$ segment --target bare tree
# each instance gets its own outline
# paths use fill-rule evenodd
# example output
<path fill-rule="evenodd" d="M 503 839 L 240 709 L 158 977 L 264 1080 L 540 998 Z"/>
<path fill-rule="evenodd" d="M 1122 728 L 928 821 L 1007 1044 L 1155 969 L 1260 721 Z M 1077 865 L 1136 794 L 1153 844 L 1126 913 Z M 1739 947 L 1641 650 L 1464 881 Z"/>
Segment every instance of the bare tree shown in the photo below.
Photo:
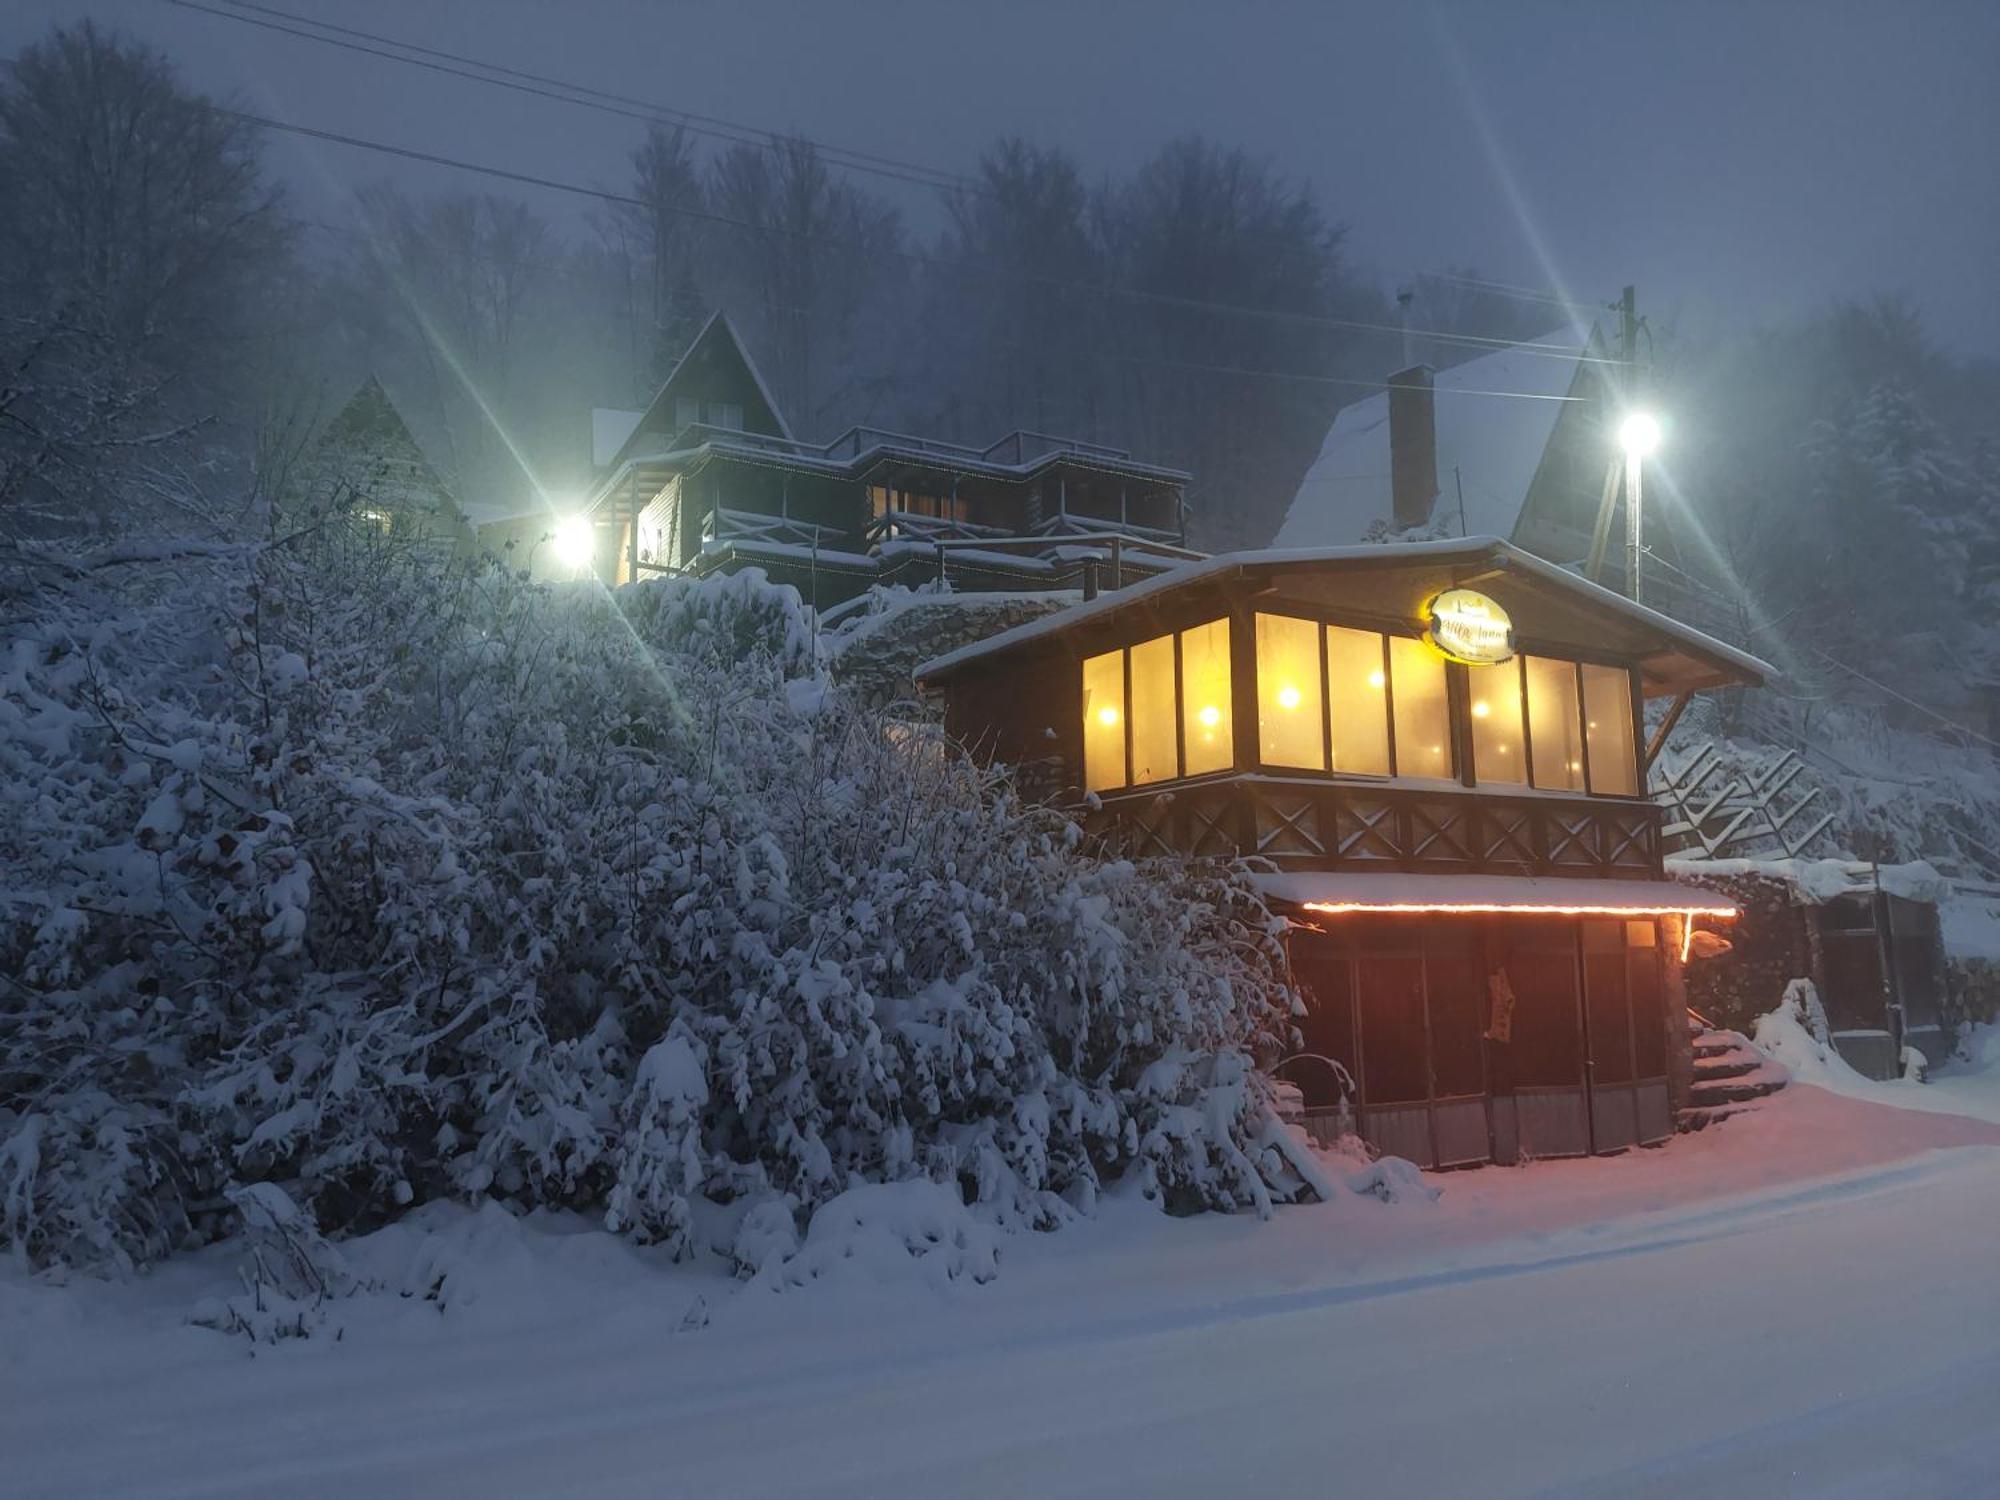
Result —
<path fill-rule="evenodd" d="M 0 69 L 0 541 L 18 564 L 23 543 L 102 530 L 221 520 L 196 494 L 190 471 L 227 456 L 212 447 L 197 452 L 193 441 L 244 394 L 238 375 L 288 248 L 290 230 L 275 191 L 263 183 L 255 130 L 182 87 L 167 62 L 148 48 L 109 36 L 87 21 L 29 45 Z"/>
<path fill-rule="evenodd" d="M 289 244 L 290 229 L 276 191 L 262 180 L 257 129 L 182 87 L 167 61 L 145 46 L 119 41 L 86 21 L 24 48 L 0 76 L 0 274 L 11 298 L 53 308 L 156 367 L 186 374 L 216 340 L 242 336 L 253 310 L 245 290 L 264 281 Z"/>
<path fill-rule="evenodd" d="M 1330 389 L 1313 381 L 1335 361 L 1345 337 L 1315 318 L 1341 310 L 1350 292 L 1338 255 L 1345 230 L 1328 222 L 1307 191 L 1280 178 L 1266 161 L 1194 137 L 1167 144 L 1127 182 L 1100 193 L 1096 219 L 1119 295 L 1113 299 L 1129 434 L 1147 451 L 1188 467 L 1197 475 L 1191 494 L 1197 535 L 1210 545 L 1256 545 L 1268 540 L 1338 401 Z"/>
<path fill-rule="evenodd" d="M 900 222 L 893 209 L 831 172 L 808 140 L 785 137 L 768 148 L 736 145 L 716 159 L 709 174 L 708 200 L 717 214 L 731 221 L 716 228 L 711 260 L 723 304 L 752 314 L 758 345 L 771 353 L 767 369 L 783 405 L 807 431 L 831 425 L 839 415 L 868 407 L 879 368 L 868 365 L 862 333 L 865 312 L 886 306 L 886 290 L 897 281 L 894 254 L 901 242 Z"/>

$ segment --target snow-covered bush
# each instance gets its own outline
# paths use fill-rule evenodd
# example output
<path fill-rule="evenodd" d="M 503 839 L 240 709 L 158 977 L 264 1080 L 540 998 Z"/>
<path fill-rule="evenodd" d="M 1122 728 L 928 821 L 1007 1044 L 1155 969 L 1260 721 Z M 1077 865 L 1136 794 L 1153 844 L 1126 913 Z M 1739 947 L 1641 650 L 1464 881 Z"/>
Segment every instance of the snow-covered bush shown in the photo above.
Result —
<path fill-rule="evenodd" d="M 800 1217 L 862 1182 L 945 1182 L 1004 1222 L 1051 1226 L 1129 1171 L 1175 1210 L 1265 1204 L 1266 1098 L 1246 1058 L 1287 1016 L 1282 959 L 1262 905 L 1228 869 L 1107 862 L 930 728 L 852 706 L 831 685 L 809 611 L 758 576 L 548 589 L 492 567 L 441 566 L 361 532 L 326 529 L 244 557 L 206 559 L 37 617 L 11 638 L 0 674 L 0 849 L 8 874 L 0 947 L 0 1237 L 33 1262 L 138 1264 L 228 1227 L 231 1188 L 274 1181 L 336 1234 L 443 1196 L 600 1210 L 615 1229 L 689 1253 L 696 1200 L 795 1203 Z"/>

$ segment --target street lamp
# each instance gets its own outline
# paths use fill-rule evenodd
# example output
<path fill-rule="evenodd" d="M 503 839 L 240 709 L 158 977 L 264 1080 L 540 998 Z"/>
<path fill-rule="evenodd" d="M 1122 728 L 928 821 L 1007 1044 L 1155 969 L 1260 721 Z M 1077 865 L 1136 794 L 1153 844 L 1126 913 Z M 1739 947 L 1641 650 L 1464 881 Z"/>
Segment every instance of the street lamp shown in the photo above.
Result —
<path fill-rule="evenodd" d="M 574 515 L 563 519 L 556 525 L 553 536 L 554 549 L 559 563 L 572 572 L 580 573 L 590 568 L 595 561 L 596 545 L 595 527 L 588 516 Z"/>
<path fill-rule="evenodd" d="M 1641 566 L 1643 537 L 1642 460 L 1656 451 L 1661 439 L 1661 425 L 1654 416 L 1644 411 L 1633 411 L 1624 416 L 1617 434 L 1626 459 L 1626 511 L 1627 587 L 1629 596 L 1637 603 L 1642 599 Z"/>

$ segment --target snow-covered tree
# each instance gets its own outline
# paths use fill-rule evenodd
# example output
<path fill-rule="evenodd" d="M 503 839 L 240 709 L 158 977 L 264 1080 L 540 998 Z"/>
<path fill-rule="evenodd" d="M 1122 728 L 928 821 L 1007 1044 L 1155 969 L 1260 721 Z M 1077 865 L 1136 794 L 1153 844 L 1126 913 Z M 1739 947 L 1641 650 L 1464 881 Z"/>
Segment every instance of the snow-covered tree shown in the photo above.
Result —
<path fill-rule="evenodd" d="M 1257 1150 L 1263 1102 L 1247 1059 L 1287 1019 L 1282 960 L 1262 907 L 1230 871 L 1107 862 L 930 728 L 851 707 L 831 684 L 808 612 L 760 577 L 647 583 L 611 599 L 587 585 L 550 591 L 488 567 L 451 571 L 354 529 L 326 528 L 241 559 L 210 560 L 153 601 L 51 619 L 10 643 L 0 683 L 0 852 L 10 873 L 0 950 L 0 1233 L 33 1261 L 144 1262 L 215 1230 L 233 1187 L 275 1181 L 331 1232 L 373 1223 L 439 1194 L 593 1209 L 616 1228 L 691 1253 L 702 1202 L 800 1216 L 860 1181 L 930 1177 L 1018 1224 L 1055 1224 L 1122 1177 L 1178 1208 L 1267 1203 Z"/>

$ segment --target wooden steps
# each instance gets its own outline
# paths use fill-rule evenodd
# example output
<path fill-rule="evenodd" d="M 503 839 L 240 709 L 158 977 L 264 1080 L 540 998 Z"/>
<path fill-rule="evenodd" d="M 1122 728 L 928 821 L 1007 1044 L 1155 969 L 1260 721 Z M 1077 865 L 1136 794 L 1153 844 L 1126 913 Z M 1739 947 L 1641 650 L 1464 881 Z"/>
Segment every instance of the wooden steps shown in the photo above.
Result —
<path fill-rule="evenodd" d="M 1697 1131 L 1755 1108 L 1756 1102 L 1778 1091 L 1790 1080 L 1786 1068 L 1763 1054 L 1744 1035 L 1691 1019 L 1693 1076 L 1688 1105 L 1679 1112 L 1676 1128 L 1685 1132 Z"/>

